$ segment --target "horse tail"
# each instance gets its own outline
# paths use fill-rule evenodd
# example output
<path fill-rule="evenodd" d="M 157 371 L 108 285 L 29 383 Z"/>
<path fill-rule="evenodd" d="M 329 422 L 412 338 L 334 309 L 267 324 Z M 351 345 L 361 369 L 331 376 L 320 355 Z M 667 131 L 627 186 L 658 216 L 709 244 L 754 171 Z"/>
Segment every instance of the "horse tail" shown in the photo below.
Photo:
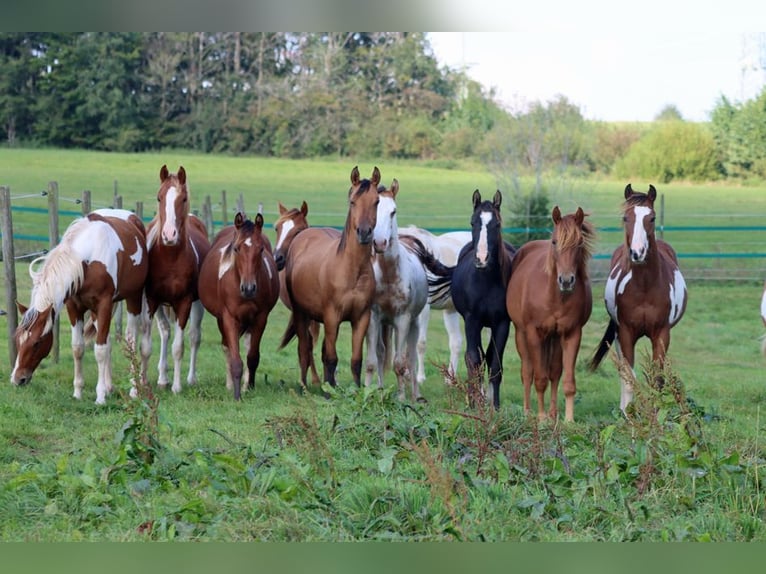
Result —
<path fill-rule="evenodd" d="M 616 337 L 617 331 L 617 323 L 611 318 L 603 336 L 589 364 L 589 371 L 594 372 L 611 347 Z"/>
<path fill-rule="evenodd" d="M 294 314 L 291 312 L 290 317 L 278 349 L 278 350 L 283 348 L 287 346 L 292 339 L 296 336 L 297 332 L 295 327 Z"/>
<path fill-rule="evenodd" d="M 401 234 L 399 238 L 408 250 L 418 257 L 425 269 L 428 283 L 428 303 L 437 307 L 445 305 L 451 296 L 450 291 L 454 267 L 450 267 L 445 265 L 433 255 L 433 254 L 423 243 L 419 238 L 405 234 Z"/>

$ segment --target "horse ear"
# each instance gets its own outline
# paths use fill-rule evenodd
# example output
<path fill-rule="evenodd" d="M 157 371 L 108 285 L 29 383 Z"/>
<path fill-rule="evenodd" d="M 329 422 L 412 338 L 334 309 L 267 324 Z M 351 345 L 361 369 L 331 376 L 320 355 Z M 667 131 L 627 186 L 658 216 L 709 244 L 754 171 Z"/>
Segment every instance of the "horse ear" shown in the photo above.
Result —
<path fill-rule="evenodd" d="M 477 189 L 473 192 L 472 199 L 472 200 L 474 208 L 475 210 L 481 202 L 481 197 L 480 193 L 478 189 Z"/>
<path fill-rule="evenodd" d="M 358 168 L 358 166 L 356 166 L 352 169 L 351 174 L 351 180 L 352 186 L 357 187 L 360 183 L 360 176 Z"/>
<path fill-rule="evenodd" d="M 288 210 L 287 209 L 282 203 L 281 201 L 278 201 L 278 209 L 280 216 L 285 214 Z"/>
<path fill-rule="evenodd" d="M 28 308 L 17 300 L 15 301 L 19 314 L 22 316 L 27 312 Z"/>
<path fill-rule="evenodd" d="M 160 181 L 162 182 L 168 177 L 169 173 L 166 163 L 161 167 L 160 174 Z"/>
<path fill-rule="evenodd" d="M 495 208 L 495 209 L 499 210 L 501 205 L 502 199 L 502 195 L 500 191 L 501 190 L 496 190 L 496 192 L 493 198 L 493 204 Z"/>
<path fill-rule="evenodd" d="M 186 174 L 185 170 L 183 166 L 179 166 L 179 170 L 178 171 L 177 176 L 181 185 L 185 185 L 186 181 Z"/>
<path fill-rule="evenodd" d="M 557 205 L 553 208 L 552 213 L 552 219 L 554 223 L 554 224 L 558 224 L 561 220 L 562 219 L 561 214 L 561 212 L 558 205 Z"/>
<path fill-rule="evenodd" d="M 578 207 L 575 213 L 575 220 L 578 226 L 581 226 L 584 220 L 585 215 L 584 212 L 581 207 L 578 206 Z"/>
<path fill-rule="evenodd" d="M 656 198 L 657 193 L 655 188 L 651 183 L 649 186 L 648 198 L 653 202 Z"/>
<path fill-rule="evenodd" d="M 257 229 L 261 230 L 263 227 L 264 223 L 264 219 L 261 213 L 257 213 L 256 217 L 255 218 L 255 222 L 254 222 Z"/>
<path fill-rule="evenodd" d="M 399 185 L 398 181 L 395 177 L 392 182 L 390 190 L 395 199 L 399 189 Z"/>
<path fill-rule="evenodd" d="M 241 212 L 237 212 L 234 219 L 234 225 L 237 230 L 241 228 L 245 221 L 245 215 Z"/>
<path fill-rule="evenodd" d="M 371 185 L 373 185 L 377 190 L 377 187 L 381 180 L 381 175 L 379 170 L 377 166 L 375 166 L 372 173 L 371 181 Z"/>
<path fill-rule="evenodd" d="M 625 188 L 624 195 L 625 199 L 628 199 L 635 192 L 633 192 L 631 183 L 629 183 Z"/>
<path fill-rule="evenodd" d="M 301 208 L 300 210 L 304 217 L 307 216 L 308 212 L 308 206 L 305 200 L 302 203 Z"/>

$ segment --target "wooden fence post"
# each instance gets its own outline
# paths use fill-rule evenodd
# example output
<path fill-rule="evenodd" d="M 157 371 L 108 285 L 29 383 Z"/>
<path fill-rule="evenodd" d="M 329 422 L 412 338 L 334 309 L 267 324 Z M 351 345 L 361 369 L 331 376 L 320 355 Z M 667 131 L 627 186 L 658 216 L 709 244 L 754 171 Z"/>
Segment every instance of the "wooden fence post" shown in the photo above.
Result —
<path fill-rule="evenodd" d="M 118 209 L 122 209 L 123 207 L 123 199 L 121 195 L 115 195 L 114 198 L 114 208 Z"/>
<path fill-rule="evenodd" d="M 53 181 L 48 184 L 47 196 L 48 200 L 49 232 L 49 251 L 53 249 L 58 245 L 59 239 L 59 222 L 58 213 L 59 207 L 58 186 L 57 182 Z M 51 352 L 51 360 L 55 363 L 59 363 L 60 349 L 60 313 L 54 317 L 53 336 L 53 340 Z"/>
<path fill-rule="evenodd" d="M 213 227 L 213 219 L 212 210 L 211 199 L 210 195 L 206 195 L 203 207 L 203 221 L 207 229 L 209 238 L 211 238 L 215 235 Z"/>
<path fill-rule="evenodd" d="M 227 202 L 227 198 L 226 191 L 225 189 L 221 191 L 222 218 L 223 224 L 224 227 L 228 225 Z"/>
<path fill-rule="evenodd" d="M 8 332 L 10 365 L 15 365 L 17 350 L 15 342 L 15 333 L 18 323 L 18 317 L 15 303 L 17 299 L 17 293 L 15 271 L 15 259 L 13 241 L 13 233 L 10 192 L 10 188 L 3 186 L 0 190 L 0 223 L 3 239 L 2 248 L 6 282 L 7 320 Z"/>
<path fill-rule="evenodd" d="M 136 204 L 135 213 L 139 219 L 143 220 L 143 202 L 141 201 L 137 201 Z"/>
<path fill-rule="evenodd" d="M 83 190 L 82 195 L 82 211 L 83 215 L 87 215 L 91 210 L 91 194 L 90 190 Z"/>
<path fill-rule="evenodd" d="M 244 200 L 243 195 L 244 194 L 240 193 L 237 200 L 237 208 L 238 212 L 243 213 L 245 213 Z"/>

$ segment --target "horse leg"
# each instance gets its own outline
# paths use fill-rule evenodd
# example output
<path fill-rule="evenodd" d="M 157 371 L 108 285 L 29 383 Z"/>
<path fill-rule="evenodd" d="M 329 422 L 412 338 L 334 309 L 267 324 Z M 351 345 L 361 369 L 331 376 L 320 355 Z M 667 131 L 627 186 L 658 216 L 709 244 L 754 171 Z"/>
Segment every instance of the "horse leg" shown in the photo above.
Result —
<path fill-rule="evenodd" d="M 565 422 L 573 422 L 574 401 L 576 393 L 576 386 L 575 373 L 576 361 L 581 342 L 582 330 L 578 328 L 567 337 L 562 340 L 563 366 L 563 390 L 565 397 Z"/>
<path fill-rule="evenodd" d="M 565 363 L 563 347 L 564 343 L 563 339 L 557 335 L 552 334 L 548 349 L 550 362 L 548 366 L 548 375 L 550 387 L 549 407 L 548 414 L 551 420 L 556 421 L 558 418 L 558 395 L 559 383 L 561 379 Z M 565 398 L 567 395 L 566 386 L 566 381 L 564 387 Z"/>
<path fill-rule="evenodd" d="M 621 385 L 621 389 L 620 410 L 625 414 L 626 408 L 633 401 L 634 385 L 636 378 L 634 367 L 635 340 L 630 332 L 626 329 L 620 328 L 614 345 L 618 356 L 618 368 Z"/>
<path fill-rule="evenodd" d="M 500 403 L 499 395 L 503 372 L 503 359 L 504 351 L 510 331 L 510 320 L 499 323 L 494 329 L 493 327 L 487 353 L 487 358 L 489 365 L 489 377 L 490 387 L 492 391 L 492 401 L 494 409 L 499 409 Z"/>
<path fill-rule="evenodd" d="M 393 361 L 393 369 L 397 379 L 398 389 L 398 397 L 400 401 L 406 401 L 406 390 L 407 380 L 411 374 L 408 370 L 407 347 L 409 343 L 409 317 L 406 315 L 400 315 L 395 318 L 394 325 L 394 338 L 393 343 L 395 346 Z M 412 399 L 414 400 L 418 397 L 414 394 L 416 390 L 413 385 L 413 389 Z"/>
<path fill-rule="evenodd" d="M 417 361 L 417 372 L 416 379 L 418 383 L 424 382 L 426 379 L 425 368 L 425 355 L 427 343 L 426 343 L 428 327 L 430 316 L 430 305 L 426 304 L 419 315 L 417 321 L 418 331 L 418 335 L 416 347 Z"/>
<path fill-rule="evenodd" d="M 300 379 L 303 390 L 307 390 L 307 385 L 306 376 L 313 354 L 311 337 L 309 327 L 309 320 L 303 313 L 297 312 L 294 308 L 292 317 L 296 335 L 298 339 L 298 343 L 297 347 L 300 371 Z"/>
<path fill-rule="evenodd" d="M 241 347 L 249 351 L 251 343 L 252 338 L 249 331 L 245 331 L 242 338 L 242 343 Z M 246 360 L 243 368 L 243 372 L 242 379 L 249 381 L 250 379 L 250 371 Z"/>
<path fill-rule="evenodd" d="M 262 336 L 266 327 L 268 316 L 268 312 L 262 312 L 257 315 L 253 324 L 249 330 L 249 342 L 247 354 L 247 366 L 248 370 L 247 389 L 253 389 L 255 385 L 255 380 L 256 372 L 260 362 L 260 347 Z"/>
<path fill-rule="evenodd" d="M 448 336 L 450 353 L 449 370 L 445 380 L 446 384 L 453 384 L 454 380 L 457 375 L 458 362 L 463 343 L 462 331 L 460 323 L 460 316 L 458 312 L 453 310 L 443 310 L 443 320 Z"/>
<path fill-rule="evenodd" d="M 532 381 L 533 383 L 533 373 L 532 360 L 528 348 L 525 331 L 523 327 L 517 326 L 515 329 L 515 339 L 517 351 L 519 355 L 521 364 L 520 368 L 520 372 L 524 393 L 523 406 L 525 415 L 529 416 L 531 409 L 530 400 Z"/>
<path fill-rule="evenodd" d="M 174 365 L 172 391 L 175 395 L 182 391 L 181 378 L 182 363 L 184 352 L 184 330 L 190 316 L 192 301 L 184 298 L 174 309 L 176 317 L 172 350 Z"/>
<path fill-rule="evenodd" d="M 106 395 L 112 391 L 113 387 L 112 383 L 111 360 L 111 344 L 109 333 L 111 318 L 112 304 L 111 299 L 104 303 L 100 303 L 96 311 L 96 324 L 97 328 L 96 341 L 94 347 L 94 353 L 96 357 L 98 368 L 98 380 L 96 388 L 96 404 L 105 404 L 106 400 Z"/>
<path fill-rule="evenodd" d="M 362 313 L 356 321 L 352 321 L 352 340 L 351 369 L 352 375 L 357 387 L 361 387 L 361 372 L 363 348 L 364 338 L 370 323 L 370 308 Z M 337 335 L 337 322 L 334 327 L 334 332 L 332 340 L 332 346 L 327 349 L 332 351 L 331 356 L 328 352 L 328 360 L 334 357 L 334 364 L 337 365 L 337 358 L 335 346 Z M 326 327 L 326 342 L 330 341 Z M 332 372 L 334 382 L 334 366 Z"/>
<path fill-rule="evenodd" d="M 655 385 L 657 389 L 661 390 L 665 384 L 664 376 L 665 356 L 670 343 L 670 325 L 660 330 L 658 334 L 651 338 L 653 362 L 660 371 L 658 375 L 655 378 Z"/>
<path fill-rule="evenodd" d="M 168 344 L 170 336 L 170 326 L 169 321 L 165 313 L 164 306 L 160 305 L 156 310 L 155 317 L 160 339 L 160 346 L 158 364 L 158 379 L 157 384 L 159 388 L 164 388 L 168 385 L 167 367 Z"/>
<path fill-rule="evenodd" d="M 544 395 L 548 385 L 549 374 L 545 359 L 543 355 L 545 351 L 543 348 L 544 340 L 538 333 L 537 328 L 533 323 L 526 327 L 525 333 L 531 361 L 533 375 L 532 377 L 537 395 L 538 411 L 538 420 L 545 420 L 547 416 L 544 404 Z"/>
<path fill-rule="evenodd" d="M 187 385 L 191 386 L 197 384 L 197 376 L 196 371 L 197 357 L 201 341 L 201 324 L 204 317 L 204 308 L 200 300 L 195 300 L 192 304 L 190 314 L 189 333 L 190 355 L 189 371 L 187 377 Z"/>
<path fill-rule="evenodd" d="M 74 363 L 73 394 L 74 398 L 80 400 L 82 397 L 82 390 L 84 386 L 84 380 L 82 366 L 82 359 L 84 355 L 85 344 L 83 333 L 83 316 L 78 314 L 74 309 L 70 309 L 68 305 L 67 308 L 71 325 L 71 346 Z"/>
<path fill-rule="evenodd" d="M 313 351 L 319 338 L 319 327 L 320 323 L 316 321 L 311 321 L 309 325 L 310 343 L 309 366 L 311 372 L 312 384 L 317 385 L 321 384 L 320 378 L 316 368 Z"/>
<path fill-rule="evenodd" d="M 465 362 L 467 370 L 467 381 L 469 393 L 469 404 L 473 407 L 476 392 L 483 394 L 483 362 L 485 358 L 483 352 L 481 339 L 482 329 L 481 325 L 477 321 L 472 320 L 470 316 L 466 316 L 465 321 L 466 348 L 465 355 Z"/>
<path fill-rule="evenodd" d="M 237 401 L 241 400 L 241 384 L 243 365 L 239 348 L 239 324 L 234 318 L 225 313 L 222 319 L 223 327 L 222 331 L 224 344 L 227 350 L 227 386 L 230 379 L 233 389 L 234 399 Z"/>
<path fill-rule="evenodd" d="M 378 373 L 378 367 L 379 359 L 378 346 L 380 342 L 382 328 L 379 311 L 373 308 L 371 315 L 366 335 L 366 351 L 365 387 L 371 386 L 373 374 Z M 378 386 L 382 389 L 382 380 L 378 376 Z"/>
<path fill-rule="evenodd" d="M 142 300 L 142 294 L 137 297 L 133 297 L 126 300 L 127 318 L 124 341 L 128 348 L 131 357 L 136 357 L 140 354 L 141 361 L 139 373 L 135 373 L 133 368 L 131 368 L 131 387 L 130 396 L 135 399 L 138 395 L 136 387 L 136 377 L 140 377 L 143 383 L 146 381 L 146 368 L 149 354 L 145 354 L 147 332 L 146 325 L 146 316 L 143 311 Z"/>
<path fill-rule="evenodd" d="M 417 366 L 416 359 L 416 354 L 417 350 L 419 329 L 417 323 L 419 318 L 415 318 L 415 322 L 410 324 L 407 333 L 406 358 L 408 372 L 410 381 L 412 388 L 412 397 L 414 401 L 423 402 L 427 402 L 425 398 L 420 394 L 420 381 L 415 375 Z"/>

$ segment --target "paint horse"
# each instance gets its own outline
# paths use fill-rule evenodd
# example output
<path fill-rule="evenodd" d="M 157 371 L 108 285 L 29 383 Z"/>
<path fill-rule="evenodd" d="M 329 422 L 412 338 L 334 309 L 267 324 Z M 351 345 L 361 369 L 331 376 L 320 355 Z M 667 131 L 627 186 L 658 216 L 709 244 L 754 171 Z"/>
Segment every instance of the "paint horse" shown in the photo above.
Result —
<path fill-rule="evenodd" d="M 160 187 L 157 195 L 158 213 L 148 225 L 147 236 L 147 247 L 149 251 L 149 267 L 146 285 L 146 294 L 150 319 L 156 316 L 160 339 L 160 353 L 158 367 L 158 386 L 165 388 L 168 383 L 168 367 L 167 360 L 170 326 L 165 309 L 170 309 L 175 319 L 175 330 L 172 348 L 174 365 L 172 390 L 175 394 L 181 392 L 181 363 L 184 352 L 184 331 L 189 324 L 190 359 L 187 384 L 192 385 L 196 383 L 196 359 L 201 340 L 201 323 L 205 312 L 198 297 L 197 284 L 201 265 L 210 248 L 206 228 L 201 220 L 190 213 L 189 193 L 185 169 L 181 166 L 176 174 L 169 173 L 167 166 L 163 165 L 160 171 Z M 142 351 L 143 360 L 147 362 L 151 351 L 151 336 L 144 338 L 147 345 Z"/>
<path fill-rule="evenodd" d="M 678 265 L 676 254 L 670 245 L 655 236 L 655 209 L 656 189 L 650 184 L 648 193 L 634 192 L 630 184 L 625 187 L 622 219 L 625 232 L 625 242 L 614 251 L 611 260 L 611 269 L 605 287 L 605 303 L 610 319 L 606 330 L 590 363 L 590 371 L 595 370 L 614 341 L 618 357 L 626 362 L 632 370 L 634 366 L 636 341 L 644 335 L 651 340 L 653 361 L 662 367 L 670 342 L 670 330 L 682 319 L 687 303 L 687 287 Z M 620 408 L 624 412 L 633 397 L 634 370 L 632 380 L 626 380 L 621 368 L 621 393 Z"/>
<path fill-rule="evenodd" d="M 563 389 L 565 397 L 565 421 L 573 422 L 574 400 L 576 392 L 575 365 L 581 342 L 583 328 L 592 313 L 592 293 L 588 273 L 588 265 L 595 245 L 595 231 L 580 207 L 574 214 L 562 215 L 557 205 L 552 212 L 553 229 L 551 239 L 530 241 L 519 247 L 513 261 L 513 271 L 508 285 L 506 301 L 508 312 L 514 325 L 516 347 L 521 360 L 521 377 L 524 389 L 524 412 L 530 414 L 530 394 L 533 382 L 537 394 L 538 416 L 539 420 L 545 419 L 544 394 L 550 382 L 550 401 L 549 416 L 555 421 L 558 415 L 557 398 L 558 386 L 563 372 Z"/>
<path fill-rule="evenodd" d="M 274 225 L 276 236 L 276 242 L 274 250 L 274 256 L 280 278 L 280 299 L 288 309 L 292 310 L 290 301 L 286 286 L 284 269 L 288 252 L 291 244 L 296 235 L 309 227 L 307 218 L 308 210 L 307 202 L 303 201 L 300 208 L 286 208 L 282 203 L 278 201 L 279 216 Z M 319 323 L 313 321 L 310 326 L 311 344 L 312 351 L 310 355 L 309 367 L 311 372 L 312 384 L 317 385 L 321 383 L 316 369 L 313 352 L 314 345 L 319 337 Z M 335 229 L 327 228 L 329 233 L 336 233 L 340 238 L 340 231 Z"/>
<path fill-rule="evenodd" d="M 498 189 L 491 201 L 482 201 L 478 188 L 472 195 L 473 213 L 471 218 L 472 240 L 461 251 L 456 265 L 449 280 L 431 289 L 432 293 L 443 293 L 435 301 L 443 300 L 444 287 L 448 285 L 455 308 L 464 320 L 466 347 L 465 358 L 469 383 L 479 383 L 481 389 L 483 369 L 488 371 L 492 403 L 495 408 L 499 408 L 499 390 L 502 380 L 503 356 L 509 333 L 511 321 L 506 308 L 506 291 L 511 274 L 515 248 L 502 239 L 502 221 L 500 211 L 502 196 Z M 482 331 L 485 327 L 490 329 L 490 337 L 486 348 L 482 343 Z"/>
<path fill-rule="evenodd" d="M 288 253 L 285 270 L 285 280 L 292 309 L 292 313 L 280 346 L 281 349 L 297 334 L 302 386 L 306 389 L 306 375 L 312 354 L 310 328 L 312 320 L 322 322 L 325 330 L 322 352 L 323 380 L 336 387 L 335 373 L 338 361 L 336 343 L 341 322 L 350 321 L 352 332 L 351 372 L 355 383 L 360 387 L 364 337 L 367 331 L 375 289 L 371 244 L 377 215 L 378 197 L 377 187 L 380 182 L 380 172 L 376 166 L 370 179 L 361 179 L 358 168 L 354 167 L 351 173 L 351 186 L 348 193 L 348 211 L 344 228 L 340 236 L 323 228 L 308 227 L 293 239 Z"/>
<path fill-rule="evenodd" d="M 241 383 L 243 372 L 243 362 L 240 354 L 239 340 L 242 335 L 246 335 L 248 378 L 246 388 L 253 388 L 257 369 L 260 361 L 260 343 L 267 324 L 268 316 L 279 298 L 279 277 L 269 241 L 262 231 L 264 220 L 259 212 L 254 222 L 246 218 L 244 214 L 237 212 L 233 225 L 222 229 L 215 238 L 209 254 L 202 263 L 199 280 L 199 297 L 205 308 L 216 318 L 226 356 L 227 368 L 226 374 L 227 388 L 233 391 L 235 400 L 241 400 Z"/>
<path fill-rule="evenodd" d="M 463 328 L 460 322 L 460 316 L 455 308 L 448 290 L 444 297 L 438 301 L 428 302 L 424 307 L 419 320 L 420 329 L 417 346 L 418 365 L 417 369 L 417 381 L 422 383 L 425 379 L 425 363 L 426 341 L 431 308 L 443 310 L 443 321 L 447 332 L 450 356 L 448 369 L 445 375 L 445 383 L 451 384 L 457 371 L 459 357 L 462 350 L 463 340 Z M 444 266 L 454 266 L 457 262 L 460 251 L 467 243 L 471 242 L 471 231 L 457 231 L 436 235 L 426 230 L 411 225 L 400 230 L 400 236 L 411 235 L 420 240 L 428 251 L 432 253 Z"/>
<path fill-rule="evenodd" d="M 137 216 L 126 210 L 105 209 L 95 211 L 72 222 L 65 232 L 60 243 L 47 254 L 40 269 L 32 273 L 33 284 L 29 308 L 17 302 L 22 319 L 15 333 L 15 340 L 18 352 L 11 378 L 13 385 L 29 384 L 36 367 L 51 352 L 54 320 L 65 304 L 71 325 L 74 372 L 73 385 L 75 399 L 81 399 L 84 382 L 82 366 L 85 344 L 83 329 L 86 312 L 91 312 L 96 330 L 94 352 L 98 366 L 98 379 L 96 389 L 96 404 L 105 404 L 107 395 L 113 390 L 111 363 L 111 344 L 109 335 L 113 304 L 125 299 L 127 311 L 126 342 L 135 348 L 146 329 L 140 324 L 147 319 L 142 308 L 144 287 L 148 266 L 144 225 Z"/>
<path fill-rule="evenodd" d="M 426 268 L 437 277 L 450 271 L 433 257 L 416 237 L 399 235 L 396 199 L 399 189 L 399 183 L 395 178 L 390 189 L 380 188 L 376 224 L 373 234 L 373 266 L 376 287 L 367 334 L 367 353 L 365 385 L 369 386 L 376 373 L 378 385 L 382 389 L 384 369 L 388 364 L 393 350 L 393 369 L 397 379 L 400 400 L 406 400 L 406 387 L 410 388 L 412 401 L 424 401 L 416 376 L 418 339 L 420 331 L 419 323 L 423 309 L 427 303 L 429 289 Z"/>

